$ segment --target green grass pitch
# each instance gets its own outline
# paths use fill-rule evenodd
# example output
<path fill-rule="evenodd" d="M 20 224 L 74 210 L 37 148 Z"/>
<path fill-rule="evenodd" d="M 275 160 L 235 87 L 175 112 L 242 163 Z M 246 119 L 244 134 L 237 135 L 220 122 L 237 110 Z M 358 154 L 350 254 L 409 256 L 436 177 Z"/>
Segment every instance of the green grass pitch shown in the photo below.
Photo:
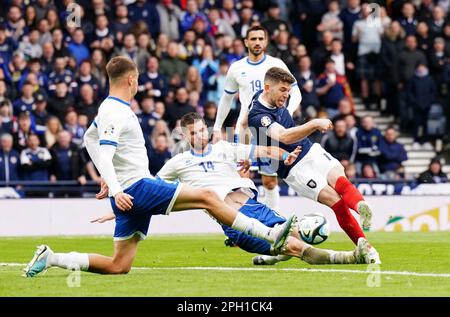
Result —
<path fill-rule="evenodd" d="M 48 243 L 55 252 L 92 252 L 110 255 L 112 251 L 112 239 L 108 237 L 66 237 L 0 238 L 0 296 L 204 296 L 208 297 L 229 296 L 286 296 L 290 297 L 325 296 L 450 296 L 450 232 L 420 233 L 393 233 L 375 232 L 367 234 L 370 241 L 377 247 L 383 262 L 378 272 L 376 267 L 368 269 L 368 265 L 309 265 L 297 259 L 271 266 L 256 267 L 251 264 L 252 255 L 237 248 L 224 247 L 222 235 L 200 235 L 150 236 L 140 244 L 137 257 L 129 274 L 118 276 L 104 276 L 82 272 L 79 281 L 79 287 L 68 287 L 67 280 L 74 276 L 69 271 L 52 267 L 47 273 L 31 279 L 22 277 L 20 264 L 30 261 L 37 244 Z M 354 246 L 344 234 L 335 233 L 319 247 L 340 250 L 350 250 Z"/>

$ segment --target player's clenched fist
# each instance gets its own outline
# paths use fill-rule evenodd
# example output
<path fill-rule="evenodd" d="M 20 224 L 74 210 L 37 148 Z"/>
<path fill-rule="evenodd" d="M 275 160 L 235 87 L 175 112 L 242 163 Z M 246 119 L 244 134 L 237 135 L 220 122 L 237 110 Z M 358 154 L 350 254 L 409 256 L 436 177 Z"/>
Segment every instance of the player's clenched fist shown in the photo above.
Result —
<path fill-rule="evenodd" d="M 326 132 L 331 129 L 333 128 L 333 126 L 332 122 L 328 119 L 314 119 L 314 121 L 317 127 L 317 130 L 321 131 L 322 133 Z"/>

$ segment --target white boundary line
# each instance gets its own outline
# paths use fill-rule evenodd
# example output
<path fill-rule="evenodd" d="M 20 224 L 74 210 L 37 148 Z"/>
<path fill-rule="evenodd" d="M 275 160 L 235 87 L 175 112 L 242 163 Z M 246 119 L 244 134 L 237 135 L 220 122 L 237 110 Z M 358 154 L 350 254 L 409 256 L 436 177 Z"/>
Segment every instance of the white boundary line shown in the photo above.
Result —
<path fill-rule="evenodd" d="M 300 272 L 323 273 L 340 273 L 363 274 L 398 275 L 424 277 L 435 277 L 450 278 L 450 273 L 423 273 L 403 271 L 384 271 L 375 269 L 375 267 L 368 271 L 364 270 L 336 269 L 327 269 L 305 268 L 265 268 L 257 267 L 253 268 L 245 267 L 241 268 L 231 267 L 132 267 L 133 270 L 171 270 L 178 271 L 176 270 L 193 271 L 233 271 L 278 272 Z M 27 264 L 19 263 L 4 263 L 0 262 L 0 267 L 4 266 L 9 267 L 23 267 Z"/>

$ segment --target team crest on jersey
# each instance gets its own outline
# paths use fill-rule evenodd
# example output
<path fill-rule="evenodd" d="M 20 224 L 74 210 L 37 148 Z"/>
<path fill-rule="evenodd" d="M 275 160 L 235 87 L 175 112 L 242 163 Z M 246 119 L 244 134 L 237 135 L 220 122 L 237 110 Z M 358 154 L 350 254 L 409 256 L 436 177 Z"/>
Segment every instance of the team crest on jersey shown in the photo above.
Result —
<path fill-rule="evenodd" d="M 17 162 L 17 158 L 15 157 L 10 157 L 10 160 L 11 164 L 16 164 Z"/>
<path fill-rule="evenodd" d="M 272 122 L 271 118 L 267 116 L 263 116 L 261 119 L 261 124 L 264 128 L 265 127 L 269 126 Z"/>
<path fill-rule="evenodd" d="M 114 130 L 115 130 L 114 126 L 112 124 L 107 127 L 106 128 L 104 131 L 104 133 L 106 136 L 110 136 L 114 134 Z"/>

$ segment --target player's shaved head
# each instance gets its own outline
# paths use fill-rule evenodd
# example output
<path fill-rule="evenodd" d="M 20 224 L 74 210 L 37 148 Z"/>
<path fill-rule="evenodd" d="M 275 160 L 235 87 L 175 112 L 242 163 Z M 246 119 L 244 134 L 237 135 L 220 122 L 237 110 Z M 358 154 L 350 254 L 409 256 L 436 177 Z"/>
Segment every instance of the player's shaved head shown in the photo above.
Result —
<path fill-rule="evenodd" d="M 275 85 L 281 82 L 282 83 L 287 83 L 290 85 L 294 83 L 295 79 L 290 73 L 283 69 L 278 67 L 271 67 L 266 73 L 264 79 L 264 83 L 269 83 L 267 84 Z"/>
<path fill-rule="evenodd" d="M 138 73 L 137 67 L 135 63 L 130 59 L 126 57 L 122 56 L 116 56 L 110 60 L 106 66 L 106 70 L 111 84 L 115 84 L 126 76 L 131 73 Z"/>

